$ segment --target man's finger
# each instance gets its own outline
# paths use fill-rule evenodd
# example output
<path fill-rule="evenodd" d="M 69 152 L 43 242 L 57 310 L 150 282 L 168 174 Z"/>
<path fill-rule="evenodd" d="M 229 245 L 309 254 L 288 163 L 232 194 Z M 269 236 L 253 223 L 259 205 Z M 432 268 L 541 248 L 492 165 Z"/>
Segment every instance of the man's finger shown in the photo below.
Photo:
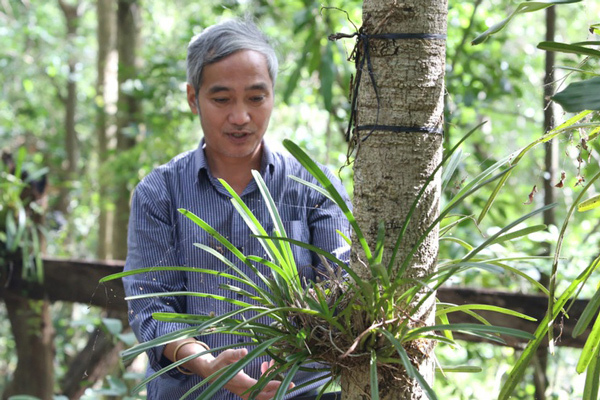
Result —
<path fill-rule="evenodd" d="M 275 395 L 281 383 L 280 381 L 270 381 L 261 392 L 259 396 L 257 396 L 257 400 L 261 400 L 272 399 Z M 295 383 L 290 383 L 287 390 L 290 390 L 295 387 Z"/>
<path fill-rule="evenodd" d="M 275 360 L 269 360 L 271 361 L 267 362 L 266 361 L 261 364 L 261 374 L 265 374 L 264 373 L 275 365 Z"/>
<path fill-rule="evenodd" d="M 226 350 L 220 354 L 218 358 L 220 357 L 226 364 L 230 364 L 237 361 L 241 359 L 248 354 L 248 350 L 246 348 L 242 348 L 240 349 L 230 349 Z"/>
<path fill-rule="evenodd" d="M 261 374 L 263 374 L 267 371 L 269 367 L 268 362 L 262 362 L 261 365 L 261 369 L 260 367 Z"/>

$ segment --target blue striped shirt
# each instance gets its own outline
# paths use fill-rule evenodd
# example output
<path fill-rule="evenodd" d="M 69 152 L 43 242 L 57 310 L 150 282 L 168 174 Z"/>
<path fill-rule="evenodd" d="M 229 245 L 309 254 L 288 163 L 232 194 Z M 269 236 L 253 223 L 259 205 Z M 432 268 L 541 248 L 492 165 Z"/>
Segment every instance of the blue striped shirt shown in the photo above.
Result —
<path fill-rule="evenodd" d="M 251 232 L 230 202 L 231 196 L 209 170 L 201 143 L 198 149 L 181 154 L 166 164 L 157 168 L 141 181 L 134 192 L 129 226 L 128 251 L 125 270 L 156 266 L 187 266 L 218 269 L 225 268 L 223 263 L 207 252 L 195 247 L 193 243 L 203 243 L 221 252 L 249 276 L 253 276 L 252 271 L 198 226 L 178 212 L 179 208 L 187 209 L 200 217 L 224 236 L 246 255 L 257 255 L 267 258 L 257 239 L 250 238 Z M 332 253 L 342 260 L 349 260 L 349 247 L 336 231 L 337 228 L 348 235 L 348 221 L 336 205 L 319 193 L 292 180 L 287 176 L 292 175 L 316 183 L 314 179 L 293 157 L 270 151 L 263 142 L 263 154 L 260 172 L 277 206 L 289 237 L 309 243 Z M 235 305 L 206 298 L 178 296 L 133 300 L 129 301 L 129 321 L 139 341 L 143 342 L 189 326 L 181 323 L 158 322 L 150 316 L 156 312 L 170 312 L 206 315 L 212 313 L 220 315 L 234 310 Z M 220 276 L 188 272 L 155 271 L 150 273 L 133 275 L 124 279 L 125 290 L 128 296 L 149 293 L 179 291 L 189 291 L 232 296 L 231 292 L 219 287 L 223 284 L 236 284 Z M 174 369 L 147 383 L 147 399 L 177 400 L 202 379 L 194 375 L 184 375 Z M 272 229 L 272 221 L 256 184 L 253 179 L 240 196 L 269 233 Z M 318 273 L 320 262 L 315 253 L 292 245 L 296 262 L 301 276 L 314 281 Z M 196 336 L 211 348 L 248 341 L 234 335 L 211 334 Z M 148 351 L 149 365 L 147 373 L 151 374 L 170 363 L 163 355 L 164 345 Z M 251 376 L 259 379 L 261 358 L 243 369 Z M 315 378 L 314 374 L 298 373 L 293 380 L 297 386 Z M 327 169 L 323 169 L 344 196 L 349 204 L 347 195 L 340 182 Z M 214 399 L 239 399 L 233 394 L 222 388 Z M 287 397 L 293 397 L 320 385 L 316 383 L 296 392 Z M 264 266 L 259 265 L 264 275 L 271 276 Z M 189 398 L 196 398 L 200 393 L 200 389 Z"/>

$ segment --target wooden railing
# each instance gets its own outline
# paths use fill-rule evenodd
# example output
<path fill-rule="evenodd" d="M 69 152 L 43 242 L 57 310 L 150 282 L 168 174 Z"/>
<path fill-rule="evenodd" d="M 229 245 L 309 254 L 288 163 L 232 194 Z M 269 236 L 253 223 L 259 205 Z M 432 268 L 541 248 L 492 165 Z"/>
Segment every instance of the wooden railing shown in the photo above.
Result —
<path fill-rule="evenodd" d="M 124 315 L 127 309 L 121 280 L 116 280 L 101 284 L 98 282 L 102 277 L 122 271 L 124 265 L 123 261 L 90 261 L 44 258 L 44 282 L 41 286 L 22 281 L 17 267 L 12 273 L 9 281 L 4 283 L 0 289 L 0 296 L 7 292 L 23 294 L 32 299 L 47 299 L 51 301 L 62 301 L 82 303 L 100 307 Z M 545 296 L 478 289 L 454 287 L 444 287 L 438 290 L 438 298 L 441 302 L 457 304 L 489 304 L 514 310 L 541 320 L 547 308 L 547 300 Z M 575 339 L 571 335 L 572 329 L 588 302 L 587 300 L 575 300 L 568 317 L 560 318 L 555 329 L 558 340 L 556 344 L 560 346 L 582 347 L 588 334 L 582 335 Z M 501 314 L 483 312 L 483 316 L 494 325 L 510 327 L 532 332 L 537 328 L 537 323 Z M 472 318 L 462 313 L 452 313 L 450 322 L 475 322 Z M 505 337 L 509 346 L 520 347 L 523 343 Z M 477 341 L 477 338 L 470 336 L 461 337 L 469 341 Z"/>

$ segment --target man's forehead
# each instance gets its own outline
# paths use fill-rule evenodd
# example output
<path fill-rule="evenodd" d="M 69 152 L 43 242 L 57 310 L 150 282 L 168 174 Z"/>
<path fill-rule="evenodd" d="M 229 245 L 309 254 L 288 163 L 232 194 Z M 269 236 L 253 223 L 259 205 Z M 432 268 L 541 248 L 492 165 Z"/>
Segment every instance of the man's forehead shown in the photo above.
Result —
<path fill-rule="evenodd" d="M 207 93 L 212 94 L 222 92 L 229 92 L 234 90 L 234 88 L 230 86 L 221 84 L 210 85 L 207 89 Z M 262 82 L 258 82 L 244 87 L 244 91 L 266 91 L 270 90 L 270 86 L 266 83 Z"/>

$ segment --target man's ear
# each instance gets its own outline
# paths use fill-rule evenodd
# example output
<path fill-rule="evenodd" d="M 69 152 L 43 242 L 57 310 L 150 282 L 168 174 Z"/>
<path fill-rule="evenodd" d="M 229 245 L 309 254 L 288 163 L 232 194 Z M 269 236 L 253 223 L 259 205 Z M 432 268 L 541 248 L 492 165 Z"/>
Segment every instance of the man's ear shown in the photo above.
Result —
<path fill-rule="evenodd" d="M 187 91 L 187 98 L 188 104 L 192 112 L 192 113 L 197 115 L 199 112 L 198 107 L 197 109 L 196 93 L 193 87 L 188 83 L 186 87 Z"/>

